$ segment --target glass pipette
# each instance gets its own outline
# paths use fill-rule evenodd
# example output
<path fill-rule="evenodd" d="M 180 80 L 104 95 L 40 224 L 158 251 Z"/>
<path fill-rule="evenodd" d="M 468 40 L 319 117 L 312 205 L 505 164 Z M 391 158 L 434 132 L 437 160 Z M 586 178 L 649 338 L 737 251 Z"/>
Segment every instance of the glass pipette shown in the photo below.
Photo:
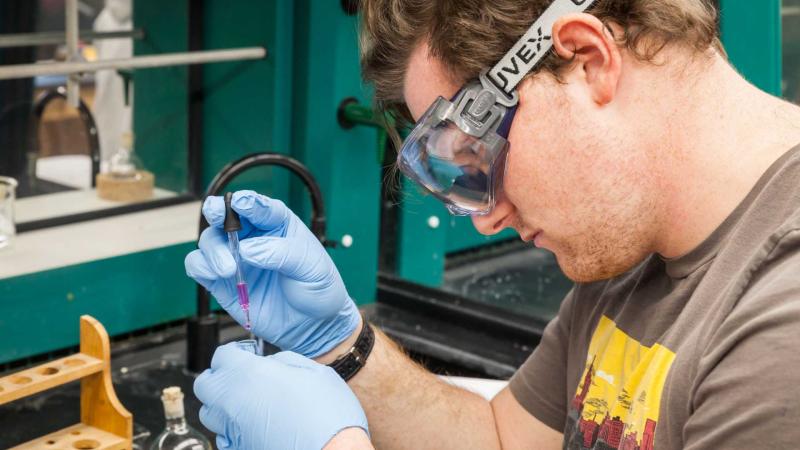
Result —
<path fill-rule="evenodd" d="M 250 330 L 251 326 L 249 311 L 249 298 L 247 285 L 242 272 L 239 250 L 239 246 L 238 231 L 241 230 L 241 224 L 239 216 L 231 207 L 231 203 L 232 193 L 228 192 L 224 196 L 225 210 L 224 231 L 227 233 L 229 249 L 234 259 L 236 267 L 236 284 L 238 296 L 238 302 L 245 315 L 245 329 Z"/>

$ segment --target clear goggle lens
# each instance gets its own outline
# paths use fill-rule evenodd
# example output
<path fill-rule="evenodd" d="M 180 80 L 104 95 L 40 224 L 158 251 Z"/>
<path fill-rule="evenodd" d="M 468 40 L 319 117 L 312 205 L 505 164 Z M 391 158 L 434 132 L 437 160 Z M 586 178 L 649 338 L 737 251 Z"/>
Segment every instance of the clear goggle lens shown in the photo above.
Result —
<path fill-rule="evenodd" d="M 404 174 L 419 184 L 444 203 L 454 215 L 480 215 L 489 213 L 494 206 L 498 187 L 502 180 L 508 143 L 506 139 L 491 130 L 479 138 L 466 133 L 454 121 L 452 117 L 456 107 L 449 101 L 440 96 L 419 121 L 404 143 L 398 155 L 398 165 Z"/>

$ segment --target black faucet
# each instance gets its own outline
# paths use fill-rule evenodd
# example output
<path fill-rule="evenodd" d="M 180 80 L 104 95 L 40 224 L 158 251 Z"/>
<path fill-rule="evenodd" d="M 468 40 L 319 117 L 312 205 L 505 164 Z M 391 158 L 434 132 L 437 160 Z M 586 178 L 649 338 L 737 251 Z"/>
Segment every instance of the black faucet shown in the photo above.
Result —
<path fill-rule="evenodd" d="M 82 99 L 80 99 L 78 109 L 82 121 L 84 125 L 89 144 L 89 148 L 92 165 L 91 174 L 91 186 L 96 188 L 96 177 L 100 169 L 100 146 L 97 126 L 91 111 Z M 60 87 L 46 91 L 35 102 L 33 111 L 36 119 L 36 130 L 41 124 L 41 120 L 44 112 L 49 103 L 56 99 L 60 99 L 67 100 L 66 90 L 62 85 Z M 36 150 L 38 153 L 38 144 Z M 34 142 L 38 142 L 38 138 Z"/>
<path fill-rule="evenodd" d="M 301 163 L 295 159 L 283 154 L 263 152 L 248 155 L 227 165 L 220 170 L 211 182 L 203 197 L 203 201 L 209 196 L 221 194 L 225 187 L 238 175 L 248 169 L 259 166 L 277 165 L 288 169 L 299 176 L 309 191 L 312 207 L 311 230 L 324 246 L 334 247 L 336 243 L 326 239 L 326 219 L 322 195 L 319 185 L 309 170 Z M 219 319 L 210 309 L 210 296 L 207 290 L 198 284 L 197 289 L 197 315 L 189 319 L 187 326 L 187 369 L 191 372 L 198 373 L 209 367 L 214 352 L 219 342 Z M 201 213 L 198 238 L 209 225 Z"/>

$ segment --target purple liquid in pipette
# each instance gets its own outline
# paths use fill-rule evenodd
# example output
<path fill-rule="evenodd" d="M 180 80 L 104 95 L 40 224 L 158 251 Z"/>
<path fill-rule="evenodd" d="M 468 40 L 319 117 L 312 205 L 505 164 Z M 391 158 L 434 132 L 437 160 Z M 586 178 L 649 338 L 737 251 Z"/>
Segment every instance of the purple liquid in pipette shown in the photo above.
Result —
<path fill-rule="evenodd" d="M 235 277 L 238 294 L 238 303 L 245 315 L 245 329 L 250 330 L 251 326 L 249 311 L 249 296 L 246 282 L 242 272 L 240 257 L 238 231 L 242 228 L 238 214 L 232 209 L 231 204 L 233 194 L 229 192 L 224 196 L 225 206 L 225 215 L 224 228 L 227 234 L 230 253 L 234 260 L 236 268 Z"/>
<path fill-rule="evenodd" d="M 249 314 L 249 299 L 247 287 L 246 283 L 242 282 L 243 283 L 237 283 L 237 288 L 239 299 L 239 304 L 245 314 L 246 320 L 245 329 L 250 330 L 251 326 Z"/>

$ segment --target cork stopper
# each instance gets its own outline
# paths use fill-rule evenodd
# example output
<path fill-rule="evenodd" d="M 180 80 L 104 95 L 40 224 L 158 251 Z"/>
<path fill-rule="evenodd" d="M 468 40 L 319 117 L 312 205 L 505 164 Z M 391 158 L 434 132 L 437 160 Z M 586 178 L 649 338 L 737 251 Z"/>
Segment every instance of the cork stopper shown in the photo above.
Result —
<path fill-rule="evenodd" d="M 163 403 L 166 419 L 175 419 L 184 417 L 184 407 L 183 400 L 184 396 L 180 388 L 181 387 L 173 386 L 163 389 L 161 399 Z"/>

